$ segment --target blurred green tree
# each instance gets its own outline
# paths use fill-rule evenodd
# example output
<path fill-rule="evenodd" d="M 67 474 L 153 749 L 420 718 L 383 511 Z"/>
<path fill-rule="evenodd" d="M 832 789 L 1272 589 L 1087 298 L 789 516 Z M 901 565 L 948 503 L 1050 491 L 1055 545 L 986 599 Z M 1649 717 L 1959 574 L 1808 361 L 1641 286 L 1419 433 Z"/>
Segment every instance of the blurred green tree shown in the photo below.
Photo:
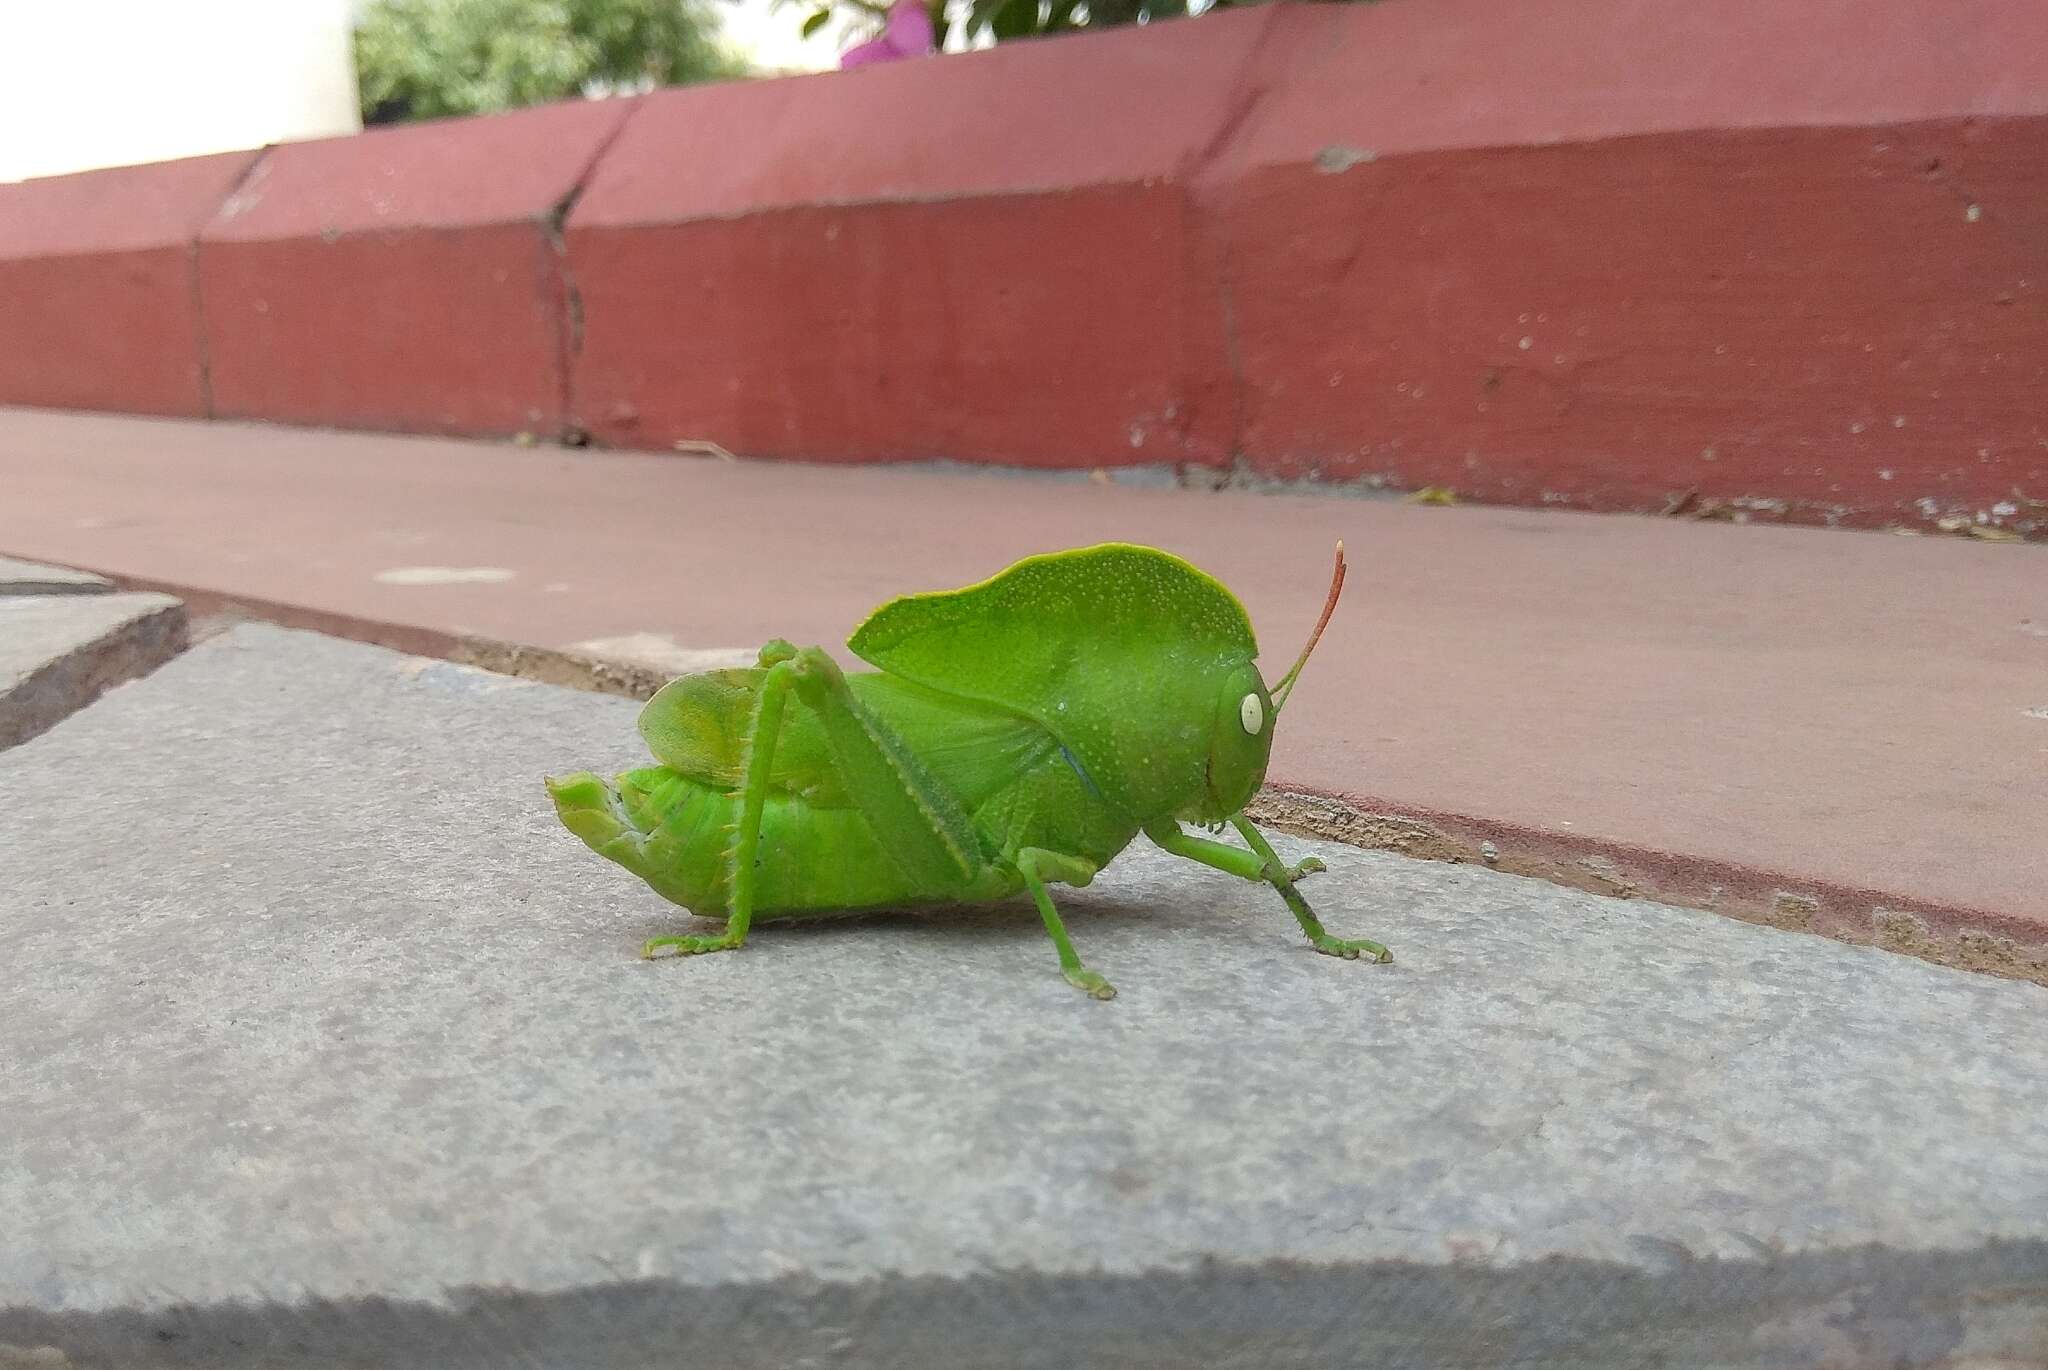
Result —
<path fill-rule="evenodd" d="M 366 124 L 497 111 L 575 96 L 711 80 L 747 74 L 747 64 L 722 44 L 719 21 L 702 0 L 373 0 L 355 31 L 355 53 L 363 118 Z"/>

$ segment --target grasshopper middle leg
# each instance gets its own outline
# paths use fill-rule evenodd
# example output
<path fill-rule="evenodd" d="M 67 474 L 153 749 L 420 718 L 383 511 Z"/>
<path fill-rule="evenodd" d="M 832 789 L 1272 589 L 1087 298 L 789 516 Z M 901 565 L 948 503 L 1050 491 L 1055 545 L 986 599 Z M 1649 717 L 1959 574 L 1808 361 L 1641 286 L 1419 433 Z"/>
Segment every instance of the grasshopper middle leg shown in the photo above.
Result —
<path fill-rule="evenodd" d="M 1077 887 L 1089 884 L 1098 869 L 1094 864 L 1083 859 L 1037 848 L 1023 848 L 1017 852 L 1016 865 L 1040 912 L 1048 933 L 1054 942 L 1064 977 L 1071 984 L 1098 999 L 1115 998 L 1116 989 L 1098 973 L 1084 966 L 1074 948 L 1045 886 L 1051 879 Z"/>

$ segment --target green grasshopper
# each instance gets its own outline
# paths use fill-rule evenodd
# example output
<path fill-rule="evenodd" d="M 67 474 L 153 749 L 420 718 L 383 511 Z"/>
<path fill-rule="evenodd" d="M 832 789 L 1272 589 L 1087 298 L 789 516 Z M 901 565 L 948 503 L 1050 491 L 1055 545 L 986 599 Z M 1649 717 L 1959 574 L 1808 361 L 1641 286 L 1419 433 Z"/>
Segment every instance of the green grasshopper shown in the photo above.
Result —
<path fill-rule="evenodd" d="M 1392 961 L 1385 946 L 1329 936 L 1295 885 L 1324 864 L 1312 858 L 1287 867 L 1241 811 L 1265 778 L 1277 715 L 1336 607 L 1346 572 L 1341 541 L 1326 604 L 1303 652 L 1270 693 L 1255 667 L 1257 646 L 1245 608 L 1222 584 L 1183 560 L 1153 548 L 1115 543 L 1028 558 L 966 589 L 901 597 L 875 611 L 846 645 L 877 671 L 847 674 L 821 649 L 770 641 L 753 668 L 704 671 L 671 680 L 643 709 L 638 728 L 659 764 L 605 779 L 587 771 L 546 781 L 562 822 L 589 846 L 694 914 L 725 921 L 722 934 L 653 937 L 642 953 L 689 955 L 740 948 L 754 921 L 886 907 L 983 902 L 1030 891 L 1069 983 L 1102 1000 L 1116 990 L 1077 956 L 1046 885 L 1085 886 L 1141 832 L 1165 850 L 1277 890 L 1318 952 Z M 1248 849 L 1184 833 L 1180 823 L 1236 828 Z"/>

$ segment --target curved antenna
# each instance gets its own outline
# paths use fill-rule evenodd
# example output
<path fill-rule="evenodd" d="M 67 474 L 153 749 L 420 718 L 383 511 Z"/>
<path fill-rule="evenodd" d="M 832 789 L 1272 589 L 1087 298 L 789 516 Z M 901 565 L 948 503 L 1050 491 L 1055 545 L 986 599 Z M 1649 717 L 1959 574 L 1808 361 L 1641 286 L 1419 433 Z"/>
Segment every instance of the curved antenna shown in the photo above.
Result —
<path fill-rule="evenodd" d="M 1289 670 L 1270 694 L 1276 716 L 1293 685 L 1331 619 L 1338 602 L 1345 579 L 1347 570 L 1342 542 L 1340 538 L 1336 545 L 1335 562 L 1329 592 L 1321 614 L 1304 648 Z"/>

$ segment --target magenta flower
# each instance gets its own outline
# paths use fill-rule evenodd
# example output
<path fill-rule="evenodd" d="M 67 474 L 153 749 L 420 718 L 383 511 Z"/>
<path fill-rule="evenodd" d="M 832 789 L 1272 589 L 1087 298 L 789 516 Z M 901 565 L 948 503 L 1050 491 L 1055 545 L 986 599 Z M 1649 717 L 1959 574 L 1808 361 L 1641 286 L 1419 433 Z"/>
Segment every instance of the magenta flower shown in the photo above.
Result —
<path fill-rule="evenodd" d="M 895 0 L 889 11 L 883 32 L 876 38 L 850 49 L 841 56 L 841 69 L 846 70 L 874 63 L 928 55 L 934 50 L 935 31 L 924 0 Z"/>

